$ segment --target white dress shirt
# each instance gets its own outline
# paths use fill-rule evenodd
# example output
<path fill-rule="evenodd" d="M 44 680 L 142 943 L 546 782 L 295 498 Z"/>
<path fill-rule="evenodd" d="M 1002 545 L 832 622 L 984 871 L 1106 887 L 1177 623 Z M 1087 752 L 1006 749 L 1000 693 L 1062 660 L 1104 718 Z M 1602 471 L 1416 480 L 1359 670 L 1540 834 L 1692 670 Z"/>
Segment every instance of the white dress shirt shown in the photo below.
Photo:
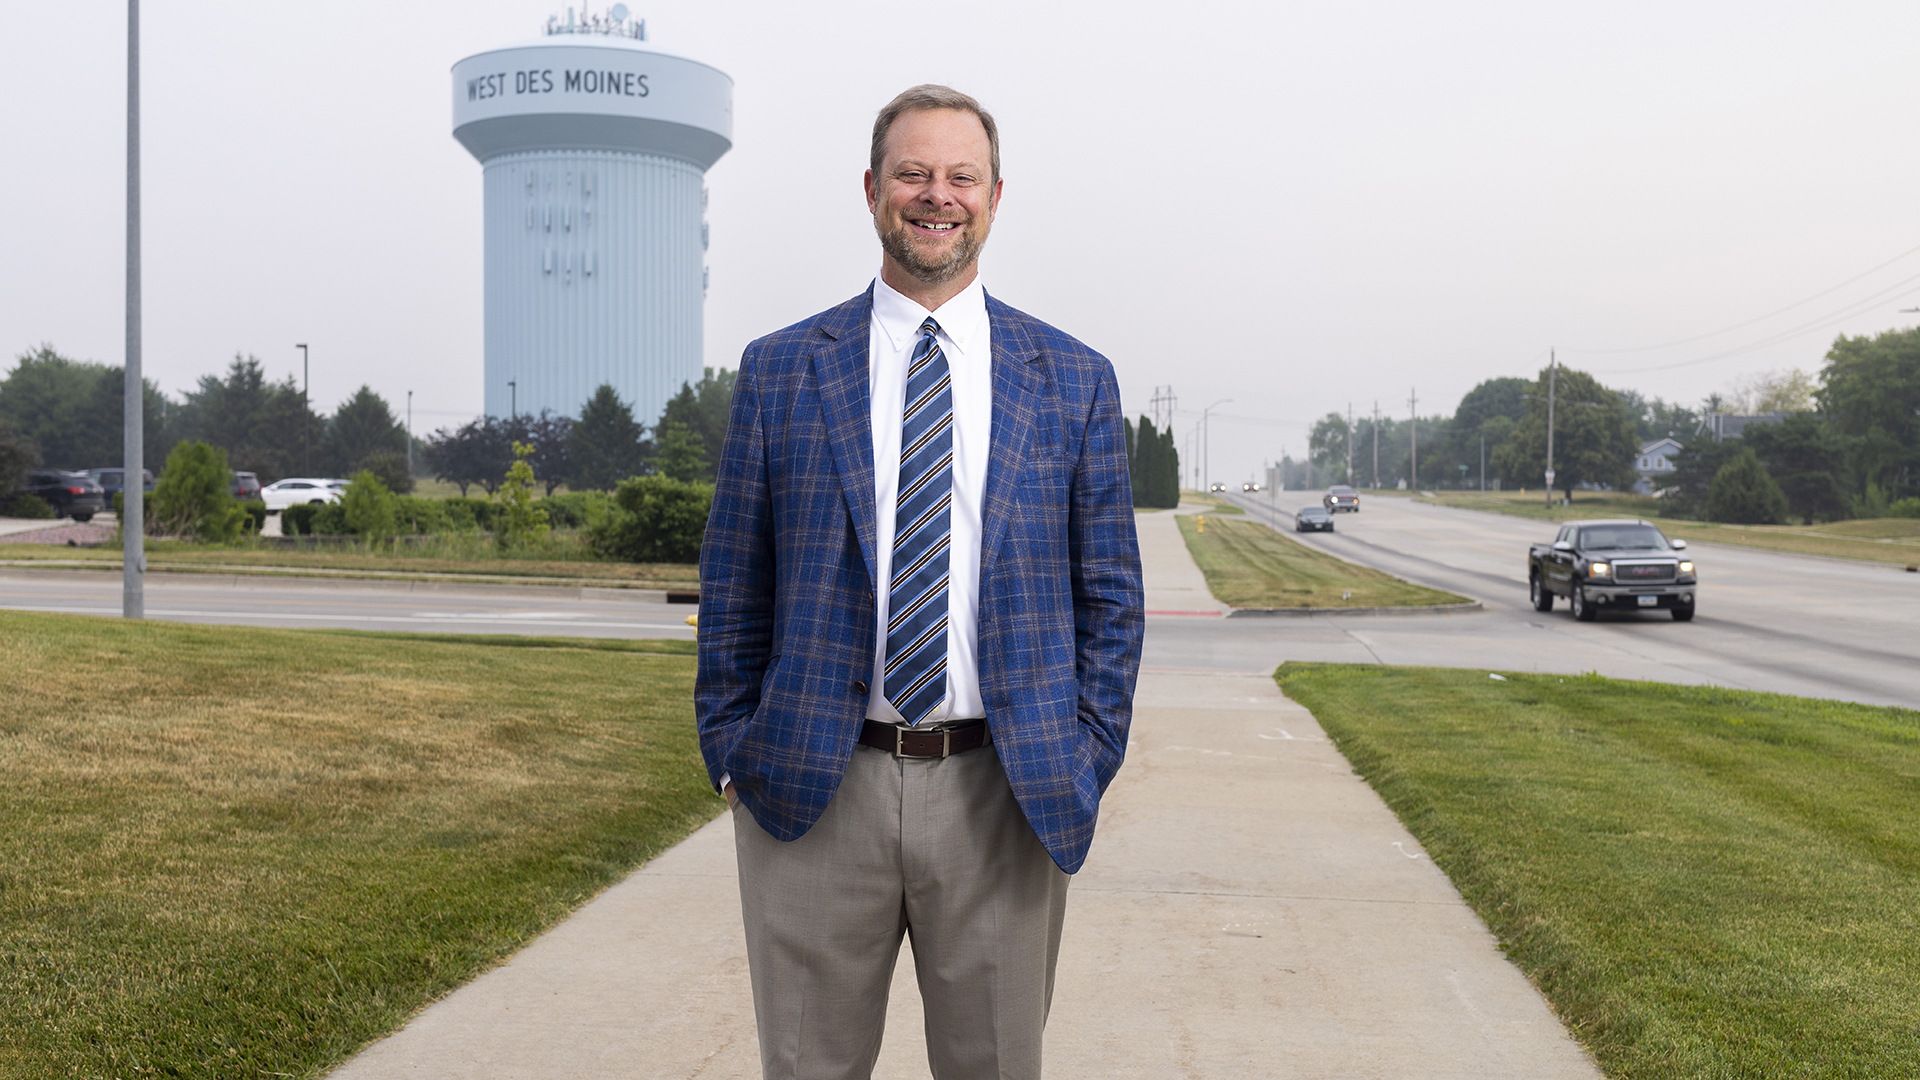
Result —
<path fill-rule="evenodd" d="M 869 375 L 876 508 L 877 606 L 876 639 L 867 718 L 898 724 L 906 722 L 884 695 L 884 671 L 906 373 L 922 325 L 930 313 L 939 325 L 937 339 L 950 368 L 953 411 L 953 483 L 950 520 L 946 697 L 923 723 L 934 724 L 985 716 L 978 681 L 977 640 L 983 501 L 992 417 L 991 334 L 982 281 L 977 278 L 933 313 L 876 278 L 870 330 Z"/>

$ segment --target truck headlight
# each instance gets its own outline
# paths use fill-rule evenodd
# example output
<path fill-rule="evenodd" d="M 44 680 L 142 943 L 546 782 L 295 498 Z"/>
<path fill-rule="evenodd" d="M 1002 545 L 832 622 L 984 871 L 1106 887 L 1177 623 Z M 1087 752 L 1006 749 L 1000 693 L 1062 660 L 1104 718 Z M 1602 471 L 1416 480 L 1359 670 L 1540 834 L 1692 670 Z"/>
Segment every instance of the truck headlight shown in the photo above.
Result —
<path fill-rule="evenodd" d="M 1591 578 L 1604 578 L 1610 576 L 1610 565 L 1601 561 L 1590 564 L 1588 575 Z"/>
<path fill-rule="evenodd" d="M 1683 575 L 1690 575 L 1694 573 L 1694 564 L 1690 561 L 1681 561 L 1678 565 L 1678 572 Z"/>

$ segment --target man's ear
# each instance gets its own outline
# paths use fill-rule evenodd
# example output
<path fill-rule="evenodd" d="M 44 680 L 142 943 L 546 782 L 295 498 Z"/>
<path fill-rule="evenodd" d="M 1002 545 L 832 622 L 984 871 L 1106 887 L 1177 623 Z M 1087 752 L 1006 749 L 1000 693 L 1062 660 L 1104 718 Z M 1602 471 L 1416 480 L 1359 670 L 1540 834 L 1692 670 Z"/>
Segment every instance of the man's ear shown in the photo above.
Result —
<path fill-rule="evenodd" d="M 870 214 L 877 213 L 877 192 L 875 178 L 873 170 L 869 169 L 863 173 L 863 185 L 868 209 Z"/>
<path fill-rule="evenodd" d="M 989 206 L 989 224 L 993 222 L 997 214 L 997 209 L 1003 194 L 1004 178 L 996 178 L 992 197 Z"/>

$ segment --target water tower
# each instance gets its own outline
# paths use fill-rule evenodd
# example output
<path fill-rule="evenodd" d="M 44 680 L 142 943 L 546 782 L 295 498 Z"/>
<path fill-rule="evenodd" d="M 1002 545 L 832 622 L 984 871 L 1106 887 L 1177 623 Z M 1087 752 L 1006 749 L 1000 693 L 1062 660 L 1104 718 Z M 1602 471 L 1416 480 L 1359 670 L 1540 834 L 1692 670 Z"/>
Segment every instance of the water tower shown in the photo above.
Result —
<path fill-rule="evenodd" d="M 609 383 L 649 426 L 682 384 L 701 378 L 706 239 L 704 173 L 731 145 L 731 79 L 716 68 L 648 46 L 644 23 L 616 4 L 608 15 L 550 18 L 541 39 L 468 57 L 453 66 L 453 134 L 484 166 L 484 404 L 491 417 L 552 411 L 573 416 L 599 385 Z"/>

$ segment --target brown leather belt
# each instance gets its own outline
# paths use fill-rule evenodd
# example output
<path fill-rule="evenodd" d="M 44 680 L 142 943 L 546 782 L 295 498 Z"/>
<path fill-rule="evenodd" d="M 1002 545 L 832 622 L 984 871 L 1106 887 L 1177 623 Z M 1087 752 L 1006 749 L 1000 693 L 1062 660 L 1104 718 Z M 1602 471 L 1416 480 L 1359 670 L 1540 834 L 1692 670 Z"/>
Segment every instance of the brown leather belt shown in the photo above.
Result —
<path fill-rule="evenodd" d="M 941 758 L 979 748 L 990 743 L 990 734 L 984 719 L 978 719 L 952 727 L 920 730 L 872 720 L 864 721 L 859 740 L 862 744 L 891 752 L 897 757 L 920 758 Z"/>

